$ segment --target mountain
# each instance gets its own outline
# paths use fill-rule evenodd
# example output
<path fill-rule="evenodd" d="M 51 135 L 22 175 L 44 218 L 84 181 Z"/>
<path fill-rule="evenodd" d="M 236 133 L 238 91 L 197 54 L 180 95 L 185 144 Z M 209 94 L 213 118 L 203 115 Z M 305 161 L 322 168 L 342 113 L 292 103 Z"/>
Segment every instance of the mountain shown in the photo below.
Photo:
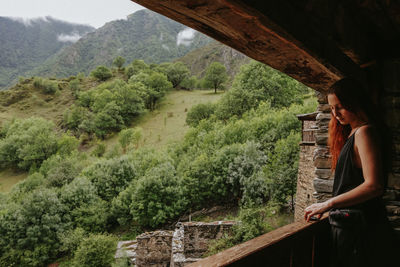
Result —
<path fill-rule="evenodd" d="M 147 10 L 140 10 L 127 17 L 127 20 L 118 20 L 107 23 L 102 27 L 93 32 L 88 34 L 72 45 L 62 50 L 49 59 L 43 64 L 30 73 L 31 75 L 64 77 L 74 75 L 79 72 L 83 72 L 87 74 L 97 66 L 102 65 L 111 66 L 112 62 L 117 56 L 123 56 L 128 64 L 135 59 L 141 59 L 148 63 L 158 63 L 170 61 L 181 57 L 193 50 L 209 43 L 212 39 L 183 25 L 154 12 Z"/>
<path fill-rule="evenodd" d="M 184 62 L 188 66 L 189 66 L 192 74 L 200 78 L 204 76 L 206 70 L 208 65 L 215 61 L 222 63 L 226 67 L 228 75 L 233 78 L 239 71 L 241 66 L 250 62 L 250 58 L 234 49 L 216 41 L 214 41 L 203 47 L 199 48 L 188 53 L 184 56 L 177 60 Z"/>
<path fill-rule="evenodd" d="M 62 21 L 49 17 L 26 20 L 14 18 L 0 17 L 0 89 L 9 86 L 11 82 L 27 72 L 40 65 L 64 47 L 69 45 L 87 33 L 96 30 L 90 26 L 70 23 Z"/>

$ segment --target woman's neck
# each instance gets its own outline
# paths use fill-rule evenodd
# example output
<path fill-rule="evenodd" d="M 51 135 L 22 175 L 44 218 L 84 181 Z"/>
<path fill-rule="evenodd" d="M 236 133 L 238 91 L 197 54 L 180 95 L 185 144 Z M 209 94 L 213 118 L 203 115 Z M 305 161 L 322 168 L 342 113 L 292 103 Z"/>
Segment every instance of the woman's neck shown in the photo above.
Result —
<path fill-rule="evenodd" d="M 350 122 L 351 131 L 349 135 L 350 136 L 360 127 L 368 124 L 368 122 L 366 121 L 356 121 L 351 123 Z"/>

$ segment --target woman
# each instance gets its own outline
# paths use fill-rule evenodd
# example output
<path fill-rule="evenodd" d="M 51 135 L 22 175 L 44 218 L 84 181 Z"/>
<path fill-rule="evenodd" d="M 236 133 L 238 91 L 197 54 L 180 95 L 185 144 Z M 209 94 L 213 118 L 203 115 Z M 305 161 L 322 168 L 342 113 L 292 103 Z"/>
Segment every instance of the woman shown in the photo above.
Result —
<path fill-rule="evenodd" d="M 333 198 L 321 203 L 313 204 L 305 209 L 305 218 L 307 222 L 312 218 L 320 219 L 325 211 L 330 211 L 329 218 L 331 228 L 333 245 L 332 254 L 332 266 L 391 266 L 389 251 L 392 245 L 390 238 L 391 231 L 381 197 L 384 191 L 384 167 L 382 163 L 382 147 L 384 147 L 379 138 L 377 121 L 372 110 L 373 105 L 368 98 L 368 94 L 356 80 L 345 78 L 335 83 L 328 93 L 328 102 L 331 109 L 331 120 L 329 126 L 329 138 L 328 142 L 332 159 L 332 167 L 335 171 L 335 176 L 333 190 Z"/>

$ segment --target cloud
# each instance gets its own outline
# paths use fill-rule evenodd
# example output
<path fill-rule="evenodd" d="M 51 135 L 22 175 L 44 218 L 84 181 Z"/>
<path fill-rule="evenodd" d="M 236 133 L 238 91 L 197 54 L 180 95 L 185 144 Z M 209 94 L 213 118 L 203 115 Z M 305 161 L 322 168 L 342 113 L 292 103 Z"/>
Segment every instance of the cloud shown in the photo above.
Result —
<path fill-rule="evenodd" d="M 49 21 L 48 18 L 50 17 L 41 17 L 31 18 L 13 17 L 7 17 L 10 19 L 18 22 L 23 24 L 27 27 L 32 26 L 33 23 L 43 21 L 43 22 L 47 22 Z"/>
<path fill-rule="evenodd" d="M 61 34 L 57 36 L 57 40 L 61 42 L 72 42 L 74 43 L 78 41 L 82 36 L 77 33 L 73 33 L 69 34 Z"/>
<path fill-rule="evenodd" d="M 194 29 L 188 28 L 183 29 L 185 30 L 180 31 L 177 35 L 177 46 L 181 45 L 189 46 L 192 42 L 195 36 L 196 31 Z"/>

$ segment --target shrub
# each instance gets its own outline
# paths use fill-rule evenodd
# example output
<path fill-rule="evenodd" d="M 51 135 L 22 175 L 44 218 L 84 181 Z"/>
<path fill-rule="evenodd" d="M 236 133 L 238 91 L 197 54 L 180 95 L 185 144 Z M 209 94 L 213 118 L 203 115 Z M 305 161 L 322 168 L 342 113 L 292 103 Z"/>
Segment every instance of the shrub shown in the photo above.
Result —
<path fill-rule="evenodd" d="M 101 157 L 103 156 L 106 150 L 106 145 L 104 143 L 100 143 L 100 141 L 96 146 L 94 150 L 93 150 L 91 154 L 92 156 Z"/>
<path fill-rule="evenodd" d="M 138 127 L 134 128 L 131 128 L 122 130 L 119 134 L 119 140 L 118 140 L 121 145 L 122 149 L 123 147 L 124 152 L 126 152 L 126 150 L 131 144 L 135 145 L 136 149 L 138 147 L 140 139 L 142 138 L 142 128 Z"/>
<path fill-rule="evenodd" d="M 12 187 L 12 191 L 10 193 L 10 199 L 14 202 L 19 202 L 24 196 L 26 194 L 38 188 L 43 184 L 45 183 L 45 181 L 44 177 L 41 173 L 37 172 L 35 172 L 22 181 L 18 183 Z"/>
<path fill-rule="evenodd" d="M 60 234 L 60 240 L 62 245 L 60 249 L 63 252 L 73 256 L 74 252 L 76 251 L 83 239 L 88 237 L 88 236 L 87 232 L 83 229 L 78 227 L 73 230 L 69 230 Z"/>
<path fill-rule="evenodd" d="M 59 197 L 61 201 L 70 211 L 80 207 L 81 206 L 88 203 L 92 203 L 98 201 L 99 199 L 96 188 L 87 178 L 83 177 L 77 177 L 70 183 L 65 185 L 61 188 Z"/>
<path fill-rule="evenodd" d="M 136 188 L 136 184 L 137 183 L 133 182 L 115 198 L 112 200 L 111 211 L 112 216 L 113 220 L 118 222 L 119 225 L 126 225 L 130 222 L 131 222 L 133 218 L 131 213 L 130 211 L 130 207 L 133 201 L 133 196 L 135 192 Z"/>
<path fill-rule="evenodd" d="M 64 156 L 68 156 L 72 154 L 74 152 L 76 152 L 79 144 L 79 140 L 73 136 L 71 136 L 67 134 L 64 134 L 58 139 L 57 144 L 57 148 L 58 146 L 57 153 L 60 155 Z"/>
<path fill-rule="evenodd" d="M 8 262 L 5 266 L 9 266 L 13 263 L 19 266 L 43 266 L 56 256 L 60 248 L 59 234 L 71 228 L 68 218 L 65 216 L 66 212 L 66 208 L 57 197 L 57 193 L 47 189 L 38 189 L 26 195 L 20 204 L 9 205 L 5 211 L 0 212 L 0 248 L 8 252 L 2 255 L 13 262 Z M 10 259 L 10 255 L 15 258 Z"/>
<path fill-rule="evenodd" d="M 107 67 L 103 66 L 98 66 L 96 69 L 91 72 L 91 76 L 92 76 L 101 81 L 104 81 L 112 77 L 112 73 Z"/>
<path fill-rule="evenodd" d="M 38 89 L 42 90 L 43 93 L 48 94 L 55 94 L 58 90 L 58 84 L 56 81 L 52 81 L 47 79 L 44 79 L 39 77 L 35 77 L 33 83 L 34 87 Z"/>
<path fill-rule="evenodd" d="M 229 166 L 228 176 L 228 180 L 232 185 L 235 196 L 240 196 L 242 204 L 254 203 L 261 204 L 266 200 L 267 186 L 266 176 L 265 178 L 262 171 L 263 166 L 267 163 L 267 157 L 260 149 L 260 145 L 253 142 L 247 142 L 244 146 L 241 154 L 237 156 Z"/>
<path fill-rule="evenodd" d="M 109 267 L 114 261 L 114 257 L 116 246 L 116 239 L 110 235 L 98 234 L 92 234 L 88 237 L 83 239 L 81 243 L 75 253 L 74 260 L 74 265 L 82 267 L 98 267 L 100 266 L 105 267 Z"/>
<path fill-rule="evenodd" d="M 115 58 L 113 62 L 113 66 L 114 64 L 118 69 L 122 69 L 122 67 L 125 63 L 125 59 L 123 57 L 119 56 Z"/>
<path fill-rule="evenodd" d="M 170 163 L 163 163 L 149 170 L 144 177 L 138 180 L 132 202 L 131 207 L 131 213 L 133 217 L 140 225 L 145 226 L 155 227 L 160 224 L 164 223 L 180 214 L 186 207 L 185 190 L 179 178 L 176 174 L 175 169 Z"/>
<path fill-rule="evenodd" d="M 42 165 L 40 169 L 40 173 L 44 175 L 47 185 L 51 187 L 60 187 L 72 181 L 82 170 L 84 166 L 81 162 L 81 159 L 75 154 L 68 157 L 63 156 L 59 155 L 55 155 L 45 161 Z"/>
<path fill-rule="evenodd" d="M 71 215 L 76 226 L 80 227 L 84 229 L 89 232 L 103 232 L 107 229 L 109 216 L 109 206 L 107 202 L 98 198 L 96 201 L 92 201 L 88 203 L 85 203 L 75 209 L 71 211 Z"/>
<path fill-rule="evenodd" d="M 69 87 L 72 92 L 73 96 L 77 98 L 79 94 L 80 89 L 81 91 L 80 84 L 80 80 L 77 78 L 72 80 L 69 83 Z"/>
<path fill-rule="evenodd" d="M 192 107 L 187 114 L 186 121 L 186 123 L 190 126 L 194 127 L 198 125 L 198 124 L 201 120 L 210 118 L 210 116 L 214 113 L 215 109 L 215 105 L 211 103 L 206 103 L 204 104 L 198 104 Z"/>
<path fill-rule="evenodd" d="M 102 160 L 90 166 L 83 171 L 83 175 L 89 179 L 97 189 L 98 194 L 103 200 L 109 201 L 118 195 L 122 191 L 126 188 L 129 183 L 137 177 L 136 172 L 134 165 L 130 162 L 126 156 L 124 156 L 119 158 L 106 160 Z"/>
<path fill-rule="evenodd" d="M 110 132 L 120 130 L 124 125 L 123 119 L 121 115 L 121 108 L 115 102 L 111 102 L 106 105 L 102 111 L 96 114 L 94 121 L 95 132 L 98 137 L 103 138 Z"/>
<path fill-rule="evenodd" d="M 0 139 L 0 165 L 3 167 L 9 166 L 16 167 L 26 170 L 30 169 L 32 167 L 38 168 L 42 162 L 57 152 L 57 138 L 53 130 L 54 124 L 46 119 L 32 117 L 28 119 L 17 119 L 6 125 L 3 130 L 5 138 Z"/>

